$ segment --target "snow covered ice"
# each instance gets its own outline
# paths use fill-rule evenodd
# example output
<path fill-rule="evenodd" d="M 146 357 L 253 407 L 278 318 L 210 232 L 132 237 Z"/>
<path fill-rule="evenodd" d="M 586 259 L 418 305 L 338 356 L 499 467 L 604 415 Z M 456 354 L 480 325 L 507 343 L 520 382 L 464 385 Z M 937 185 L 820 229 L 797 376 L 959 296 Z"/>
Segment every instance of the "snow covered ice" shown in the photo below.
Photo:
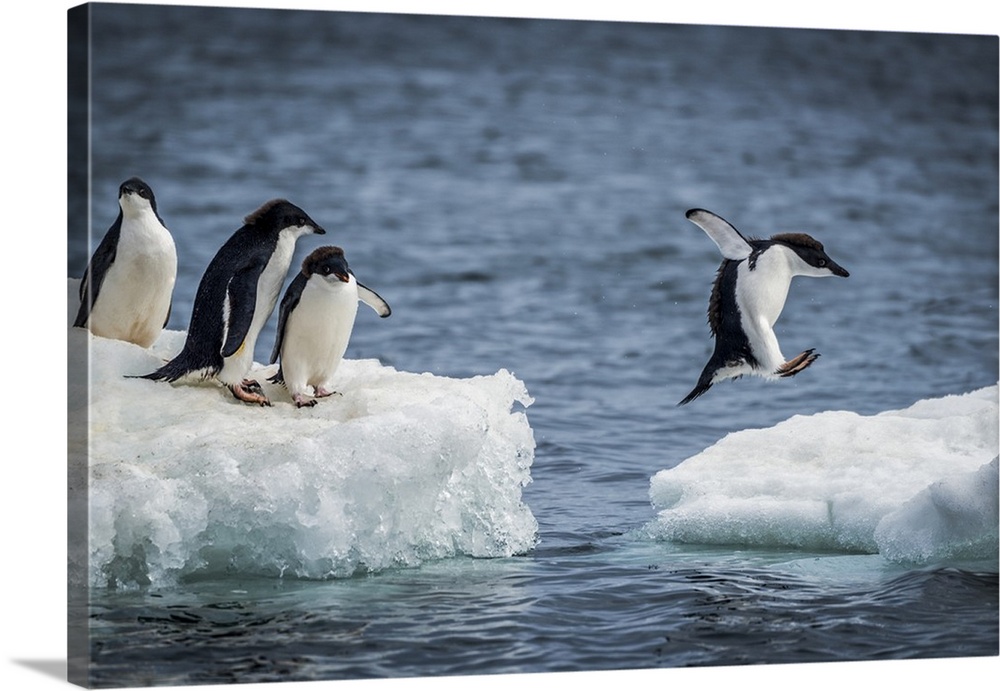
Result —
<path fill-rule="evenodd" d="M 533 434 L 523 409 L 533 402 L 522 382 L 506 371 L 465 379 L 401 372 L 372 360 L 344 360 L 338 370 L 337 389 L 342 392 L 308 409 L 297 409 L 283 389 L 265 380 L 278 367 L 256 365 L 251 374 L 262 384 L 274 407 L 262 408 L 239 403 L 218 382 L 168 384 L 126 377 L 148 373 L 181 350 L 185 333 L 166 330 L 149 351 L 128 343 L 95 337 L 81 329 L 69 328 L 70 359 L 90 356 L 90 392 L 70 391 L 71 406 L 89 405 L 89 552 L 91 585 L 167 584 L 190 575 L 252 575 L 315 578 L 342 577 L 453 556 L 500 557 L 528 552 L 536 542 L 537 522 L 520 495 L 529 481 L 534 452 Z M 70 280 L 70 303 L 73 307 L 77 281 Z"/>
<path fill-rule="evenodd" d="M 997 559 L 998 548 L 998 386 L 963 394 L 919 401 L 907 409 L 866 416 L 840 410 L 791 418 L 771 428 L 737 431 L 676 466 L 659 472 L 651 479 L 650 498 L 659 515 L 645 529 L 656 538 L 684 543 L 723 544 L 878 554 L 895 563 L 924 563 L 968 559 Z"/>

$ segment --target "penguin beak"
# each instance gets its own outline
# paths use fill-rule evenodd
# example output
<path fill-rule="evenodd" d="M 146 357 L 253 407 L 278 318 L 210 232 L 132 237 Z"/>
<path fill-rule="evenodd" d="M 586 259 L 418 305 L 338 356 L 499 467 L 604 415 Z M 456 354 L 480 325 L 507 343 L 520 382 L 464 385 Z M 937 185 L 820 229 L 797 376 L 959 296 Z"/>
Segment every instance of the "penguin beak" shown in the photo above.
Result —
<path fill-rule="evenodd" d="M 317 234 L 326 234 L 326 233 L 325 229 L 319 226 L 314 224 L 314 233 Z"/>
<path fill-rule="evenodd" d="M 334 274 L 341 282 L 347 283 L 350 281 L 350 277 L 348 273 L 339 271 L 335 271 Z"/>
<path fill-rule="evenodd" d="M 849 277 L 849 272 L 845 269 L 836 263 L 831 261 L 828 266 L 830 270 L 834 275 L 842 277 Z"/>

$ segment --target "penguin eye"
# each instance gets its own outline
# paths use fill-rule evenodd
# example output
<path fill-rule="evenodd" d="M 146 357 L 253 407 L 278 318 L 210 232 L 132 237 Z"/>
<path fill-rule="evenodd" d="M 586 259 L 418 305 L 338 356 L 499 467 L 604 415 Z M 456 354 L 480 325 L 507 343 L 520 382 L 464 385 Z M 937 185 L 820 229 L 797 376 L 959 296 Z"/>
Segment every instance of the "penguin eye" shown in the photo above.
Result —
<path fill-rule="evenodd" d="M 297 221 L 297 225 L 301 227 L 302 226 L 306 225 L 306 221 L 305 218 L 300 216 Z"/>
<path fill-rule="evenodd" d="M 826 266 L 827 264 L 827 260 L 820 258 L 817 263 L 818 267 L 822 268 Z"/>

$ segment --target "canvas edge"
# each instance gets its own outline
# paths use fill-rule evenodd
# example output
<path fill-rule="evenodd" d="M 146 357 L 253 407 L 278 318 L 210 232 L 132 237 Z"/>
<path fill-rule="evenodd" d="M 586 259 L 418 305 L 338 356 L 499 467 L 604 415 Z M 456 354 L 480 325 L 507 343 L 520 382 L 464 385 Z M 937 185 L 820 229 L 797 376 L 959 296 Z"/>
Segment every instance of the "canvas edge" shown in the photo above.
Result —
<path fill-rule="evenodd" d="M 91 684 L 90 663 L 88 535 L 89 517 L 89 356 L 75 357 L 70 342 L 67 352 L 67 391 L 83 394 L 67 397 L 67 681 L 73 684 L 89 688 Z M 67 64 L 67 245 L 89 256 L 90 136 L 90 46 L 91 8 L 88 3 L 69 8 L 66 15 Z"/>

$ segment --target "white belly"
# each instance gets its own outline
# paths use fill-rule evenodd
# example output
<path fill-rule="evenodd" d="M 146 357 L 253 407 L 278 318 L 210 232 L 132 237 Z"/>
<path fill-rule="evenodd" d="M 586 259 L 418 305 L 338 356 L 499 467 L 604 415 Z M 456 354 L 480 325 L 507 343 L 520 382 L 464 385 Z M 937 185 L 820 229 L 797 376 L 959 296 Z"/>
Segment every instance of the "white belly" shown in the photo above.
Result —
<path fill-rule="evenodd" d="M 358 304 L 357 284 L 352 276 L 350 282 L 331 284 L 319 276 L 315 276 L 307 282 L 297 306 L 288 318 L 282 342 L 281 367 L 286 386 L 292 395 L 308 393 L 308 387 L 331 389 L 332 379 L 346 351 L 354 325 Z"/>
<path fill-rule="evenodd" d="M 88 328 L 99 336 L 132 342 L 147 348 L 159 337 L 167 317 L 176 276 L 177 260 L 175 246 L 171 235 L 151 213 L 136 220 L 123 223 L 115 260 L 105 276 L 97 299 L 90 313 Z"/>
<path fill-rule="evenodd" d="M 752 373 L 767 377 L 774 375 L 775 371 L 784 361 L 773 327 L 780 315 L 786 301 L 792 277 L 786 258 L 781 251 L 768 250 L 759 257 L 755 268 L 752 272 L 745 261 L 738 268 L 736 298 L 741 316 L 741 321 L 753 352 L 760 364 Z"/>

